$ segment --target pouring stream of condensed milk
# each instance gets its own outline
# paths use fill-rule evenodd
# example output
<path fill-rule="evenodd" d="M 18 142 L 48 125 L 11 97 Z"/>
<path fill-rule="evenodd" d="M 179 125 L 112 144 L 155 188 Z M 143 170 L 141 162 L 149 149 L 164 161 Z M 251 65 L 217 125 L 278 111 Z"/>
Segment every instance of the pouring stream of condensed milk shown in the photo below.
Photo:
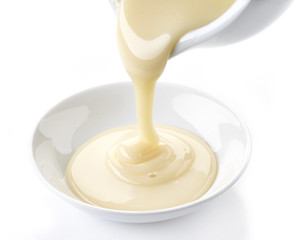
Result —
<path fill-rule="evenodd" d="M 198 199 L 208 190 L 216 178 L 217 170 L 217 163 L 214 153 L 202 139 L 186 131 L 166 126 L 153 126 L 153 100 L 156 81 L 163 71 L 167 61 L 176 43 L 185 33 L 202 26 L 206 25 L 219 17 L 233 4 L 235 0 L 121 0 L 119 7 L 117 37 L 121 57 L 127 71 L 133 82 L 136 96 L 137 126 L 128 126 L 107 131 L 93 138 L 80 147 L 73 156 L 67 168 L 67 181 L 74 194 L 87 203 L 112 209 L 135 211 L 141 211 L 161 209 L 178 206 Z"/>

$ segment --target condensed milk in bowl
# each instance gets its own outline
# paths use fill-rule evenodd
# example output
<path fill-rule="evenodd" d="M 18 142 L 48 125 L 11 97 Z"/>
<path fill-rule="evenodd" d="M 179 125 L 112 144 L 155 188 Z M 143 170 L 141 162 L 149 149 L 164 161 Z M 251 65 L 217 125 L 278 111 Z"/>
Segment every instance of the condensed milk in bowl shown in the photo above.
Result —
<path fill-rule="evenodd" d="M 242 9 L 238 2 L 242 2 L 246 5 L 247 1 L 231 0 L 120 0 L 118 6 L 117 41 L 123 64 L 130 78 L 130 83 L 113 84 L 89 90 L 71 97 L 58 104 L 45 115 L 36 128 L 33 140 L 33 151 L 35 162 L 44 181 L 59 195 L 80 208 L 101 215 L 108 219 L 129 222 L 148 222 L 164 220 L 180 216 L 192 211 L 208 200 L 218 195 L 230 187 L 244 171 L 250 156 L 250 139 L 248 131 L 243 122 L 229 109 L 223 104 L 209 96 L 194 89 L 161 83 L 157 81 L 164 70 L 168 59 L 180 49 L 174 47 L 182 43 L 180 39 L 195 30 L 206 28 L 206 37 L 219 31 L 233 20 L 233 12 L 237 16 Z"/>

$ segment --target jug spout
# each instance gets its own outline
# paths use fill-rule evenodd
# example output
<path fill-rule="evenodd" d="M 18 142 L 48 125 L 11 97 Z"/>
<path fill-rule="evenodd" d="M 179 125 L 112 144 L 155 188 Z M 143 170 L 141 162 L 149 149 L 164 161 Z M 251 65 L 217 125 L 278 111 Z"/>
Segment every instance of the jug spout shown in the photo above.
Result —
<path fill-rule="evenodd" d="M 194 46 L 205 47 L 209 47 L 222 46 L 235 43 L 246 39 L 260 32 L 276 20 L 289 6 L 293 0 L 236 0 L 234 4 L 221 16 L 216 20 L 205 26 L 192 31 L 184 35 L 177 43 L 170 57 L 172 57 Z M 116 15 L 118 9 L 120 0 L 109 0 L 111 6 Z"/>

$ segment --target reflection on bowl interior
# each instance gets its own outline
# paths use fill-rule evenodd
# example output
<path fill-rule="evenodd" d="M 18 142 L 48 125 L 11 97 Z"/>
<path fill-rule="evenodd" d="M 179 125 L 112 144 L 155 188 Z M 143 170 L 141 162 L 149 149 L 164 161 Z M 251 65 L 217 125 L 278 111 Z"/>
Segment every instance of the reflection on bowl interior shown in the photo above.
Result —
<path fill-rule="evenodd" d="M 121 83 L 95 88 L 81 93 L 71 97 L 56 106 L 46 114 L 40 122 L 34 134 L 33 143 L 33 151 L 35 162 L 42 177 L 54 188 L 61 193 L 79 201 L 70 190 L 65 179 L 65 172 L 68 162 L 75 151 L 87 140 L 104 131 L 121 126 L 136 124 L 136 117 L 133 86 L 128 83 Z M 196 90 L 171 84 L 158 83 L 156 90 L 154 116 L 154 122 L 158 124 L 174 126 L 191 132 L 203 138 L 212 148 L 218 159 L 219 169 L 217 177 L 211 189 L 197 201 L 203 201 L 217 194 L 230 186 L 240 176 L 246 165 L 250 154 L 250 141 L 248 131 L 236 116 L 226 107 L 212 98 Z"/>

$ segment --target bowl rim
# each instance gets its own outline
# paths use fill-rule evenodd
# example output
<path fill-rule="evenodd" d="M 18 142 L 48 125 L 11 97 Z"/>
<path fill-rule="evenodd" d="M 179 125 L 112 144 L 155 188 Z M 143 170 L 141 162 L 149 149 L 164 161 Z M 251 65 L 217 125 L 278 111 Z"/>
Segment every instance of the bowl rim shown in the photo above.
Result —
<path fill-rule="evenodd" d="M 216 19 L 210 23 L 204 26 L 189 32 L 182 36 L 175 47 L 170 57 L 174 57 L 181 52 L 191 47 L 199 44 L 211 39 L 212 38 L 224 30 L 237 19 L 253 0 L 235 0 L 235 2 L 220 16 Z"/>
<path fill-rule="evenodd" d="M 176 45 L 171 54 L 170 57 L 171 58 L 182 52 L 187 49 L 195 45 L 199 44 L 212 38 L 225 29 L 237 19 L 253 0 L 235 0 L 233 4 L 220 16 L 216 19 L 210 23 L 204 26 L 189 32 L 183 35 Z M 117 15 L 117 9 L 119 5 L 117 0 L 108 0 L 115 14 Z"/>
<path fill-rule="evenodd" d="M 112 88 L 118 86 L 130 86 L 133 84 L 130 82 L 116 82 L 93 87 L 77 93 L 67 97 L 56 104 L 45 113 L 34 126 L 35 126 L 31 136 L 30 155 L 32 162 L 33 168 L 37 175 L 47 188 L 56 195 L 65 200 L 73 204 L 93 210 L 102 212 L 106 214 L 115 214 L 133 216 L 148 215 L 152 215 L 167 214 L 171 212 L 181 211 L 189 208 L 197 206 L 212 199 L 217 197 L 229 189 L 242 175 L 246 169 L 249 163 L 252 149 L 252 142 L 250 132 L 247 126 L 243 120 L 236 112 L 231 110 L 228 106 L 220 101 L 214 97 L 199 90 L 185 85 L 169 83 L 165 82 L 159 82 L 156 87 L 169 87 L 183 90 L 188 89 L 188 90 L 196 93 L 200 96 L 207 98 L 214 102 L 223 107 L 234 115 L 241 125 L 242 129 L 245 131 L 247 144 L 245 148 L 244 160 L 238 174 L 231 179 L 225 186 L 209 196 L 209 197 L 201 199 L 202 197 L 194 201 L 177 206 L 169 208 L 155 210 L 141 211 L 134 211 L 110 209 L 92 205 L 84 202 L 78 199 L 75 199 L 63 193 L 49 183 L 44 177 L 40 171 L 37 164 L 35 159 L 34 142 L 34 138 L 40 123 L 46 116 L 56 108 L 65 102 L 71 99 L 83 94 L 87 94 L 91 91 L 98 89 L 103 89 L 104 91 L 108 88 Z"/>

